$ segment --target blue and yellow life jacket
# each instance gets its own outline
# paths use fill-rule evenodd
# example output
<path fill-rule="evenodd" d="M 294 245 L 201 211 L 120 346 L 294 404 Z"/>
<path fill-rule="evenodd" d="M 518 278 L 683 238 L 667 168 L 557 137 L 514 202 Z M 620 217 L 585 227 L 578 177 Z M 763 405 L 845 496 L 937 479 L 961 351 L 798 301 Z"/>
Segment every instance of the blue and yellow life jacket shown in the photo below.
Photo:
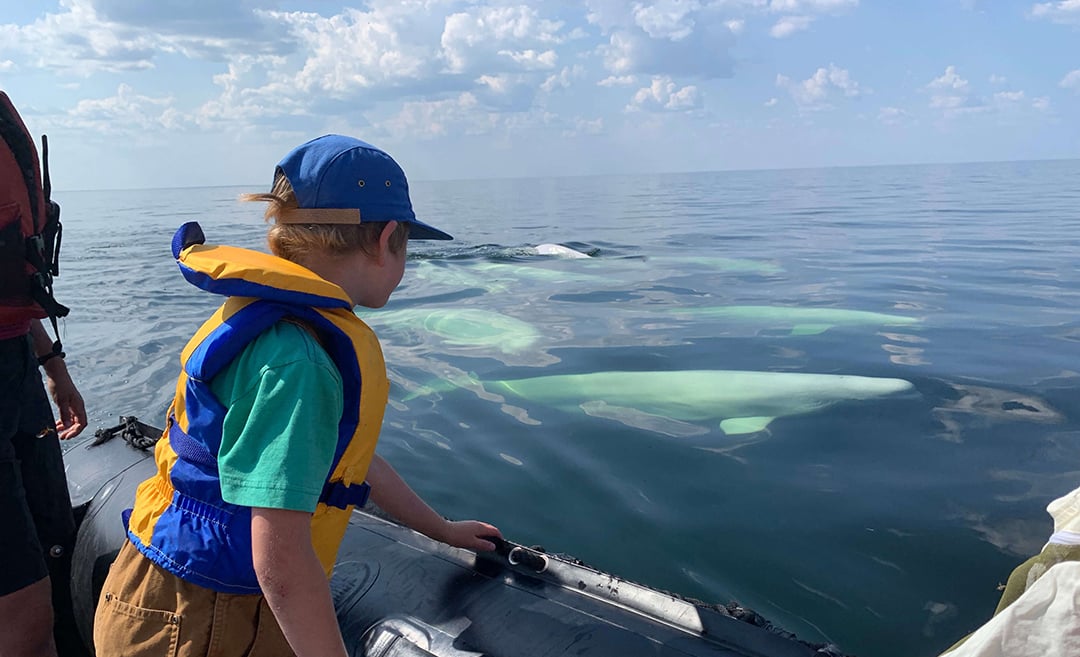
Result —
<path fill-rule="evenodd" d="M 224 593 L 256 593 L 260 591 L 252 561 L 250 508 L 228 503 L 222 500 L 217 461 L 226 409 L 211 391 L 210 382 L 256 337 L 282 318 L 292 318 L 317 331 L 321 342 L 342 375 L 344 407 L 334 460 L 312 521 L 313 544 L 329 578 L 353 506 L 363 506 L 369 491 L 365 479 L 375 448 L 390 388 L 381 349 L 374 333 L 352 311 L 353 304 L 341 288 L 294 263 L 269 255 L 235 247 L 207 245 L 197 222 L 182 225 L 173 240 L 172 251 L 186 280 L 203 289 L 229 298 L 196 333 L 181 353 L 182 370 L 168 415 L 166 432 L 155 448 L 157 473 L 139 486 L 134 507 L 128 519 L 128 536 L 143 554 L 163 568 L 192 583 Z"/>

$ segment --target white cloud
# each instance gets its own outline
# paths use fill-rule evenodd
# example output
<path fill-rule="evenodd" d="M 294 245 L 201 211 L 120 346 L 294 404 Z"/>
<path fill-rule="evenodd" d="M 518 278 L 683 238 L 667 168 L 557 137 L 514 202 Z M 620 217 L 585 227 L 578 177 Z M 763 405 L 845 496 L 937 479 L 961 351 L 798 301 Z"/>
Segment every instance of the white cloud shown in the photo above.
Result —
<path fill-rule="evenodd" d="M 850 77 L 848 70 L 837 67 L 835 64 L 830 64 L 829 68 L 818 68 L 810 78 L 797 82 L 783 75 L 778 75 L 776 79 L 776 85 L 788 91 L 797 105 L 802 109 L 813 110 L 832 108 L 828 101 L 834 91 L 839 91 L 844 97 L 857 97 L 868 92 Z"/>
<path fill-rule="evenodd" d="M 701 102 L 697 87 L 692 85 L 685 86 L 680 88 L 670 77 L 662 76 L 656 76 L 649 87 L 643 87 L 636 92 L 627 108 L 628 111 L 649 110 L 685 111 L 700 107 Z"/>
<path fill-rule="evenodd" d="M 727 78 L 733 75 L 734 62 L 730 49 L 745 23 L 741 16 L 734 16 L 713 0 L 660 0 L 653 2 L 629 2 L 625 0 L 586 0 L 586 20 L 609 40 L 596 48 L 608 73 L 617 77 L 635 74 L 687 76 L 706 78 Z"/>
<path fill-rule="evenodd" d="M 473 94 L 466 92 L 454 98 L 435 101 L 414 101 L 404 103 L 400 111 L 392 117 L 381 122 L 379 127 L 388 134 L 396 137 L 431 138 L 441 136 L 460 128 L 467 134 L 480 134 L 489 130 L 492 124 L 492 117 L 476 113 L 479 103 Z"/>
<path fill-rule="evenodd" d="M 989 111 L 990 106 L 975 94 L 971 87 L 969 81 L 960 76 L 954 65 L 948 65 L 943 75 L 936 78 L 926 85 L 926 89 L 931 91 L 929 108 L 941 110 L 945 118 L 949 119 Z"/>
<path fill-rule="evenodd" d="M 641 31 L 617 30 L 610 35 L 608 44 L 600 46 L 597 50 L 603 58 L 605 68 L 611 75 L 620 76 L 635 74 L 691 76 L 706 78 L 724 78 L 733 76 L 733 59 L 728 49 L 734 44 L 734 36 L 722 22 L 697 30 L 687 37 L 676 41 L 652 39 Z"/>
<path fill-rule="evenodd" d="M 632 22 L 631 5 L 625 0 L 586 0 L 584 4 L 587 9 L 586 17 L 587 22 L 600 28 L 603 33 L 607 33 L 616 28 L 629 26 Z"/>
<path fill-rule="evenodd" d="M 634 4 L 632 12 L 635 24 L 647 33 L 650 37 L 674 40 L 679 40 L 689 36 L 693 31 L 696 23 L 691 15 L 702 7 L 696 0 L 660 0 L 649 5 L 643 4 Z"/>
<path fill-rule="evenodd" d="M 572 127 L 565 129 L 562 133 L 562 137 L 573 137 L 581 135 L 593 135 L 602 134 L 604 127 L 604 122 L 602 117 L 594 119 L 585 119 L 578 117 L 571 122 Z"/>
<path fill-rule="evenodd" d="M 562 22 L 545 19 L 537 10 L 523 5 L 483 7 L 467 4 L 465 11 L 452 11 L 462 3 L 451 0 L 372 0 L 365 11 L 349 8 L 331 17 L 309 12 L 263 12 L 287 28 L 298 49 L 294 56 L 248 58 L 242 70 L 233 63 L 246 57 L 238 54 L 229 60 L 230 79 L 215 79 L 225 90 L 222 98 L 202 109 L 206 120 L 224 120 L 226 113 L 267 120 L 286 115 L 341 116 L 347 111 L 354 117 L 384 102 L 399 102 L 420 96 L 430 101 L 448 100 L 453 102 L 433 107 L 467 107 L 463 94 L 476 103 L 477 111 L 521 112 L 531 108 L 541 87 L 552 89 L 560 80 L 551 78 L 563 41 Z M 413 115 L 421 111 L 421 106 L 411 105 Z"/>
<path fill-rule="evenodd" d="M 561 33 L 563 22 L 541 18 L 537 10 L 524 5 L 514 7 L 506 6 L 472 7 L 469 11 L 451 14 L 445 18 L 445 24 L 441 39 L 442 55 L 449 71 L 458 73 L 466 71 L 493 48 L 500 50 L 498 46 L 505 44 L 517 47 L 527 43 L 546 44 L 561 43 L 565 38 Z"/>
<path fill-rule="evenodd" d="M 292 82 L 275 81 L 261 87 L 245 84 L 252 70 L 264 67 L 272 69 L 285 67 L 285 58 L 239 56 L 229 63 L 227 72 L 213 76 L 213 82 L 223 90 L 217 98 L 206 101 L 192 113 L 191 120 L 201 128 L 215 128 L 233 130 L 241 130 L 258 121 L 275 117 L 296 117 L 305 114 L 304 99 L 292 92 Z"/>
<path fill-rule="evenodd" d="M 946 118 L 954 118 L 965 115 L 987 111 L 989 107 L 984 101 L 975 95 L 968 80 L 961 77 L 953 65 L 948 65 L 943 75 L 936 78 L 926 85 L 926 89 L 932 91 L 929 105 L 931 109 L 941 110 Z"/>
<path fill-rule="evenodd" d="M 1059 83 L 1059 87 L 1067 89 L 1074 89 L 1080 92 L 1080 68 L 1067 73 Z"/>
<path fill-rule="evenodd" d="M 454 98 L 468 90 L 483 106 L 484 94 L 496 89 L 484 80 L 515 72 L 534 72 L 533 88 L 548 91 L 569 85 L 567 71 L 555 73 L 562 61 L 582 61 L 591 52 L 600 54 L 610 75 L 599 82 L 601 86 L 636 84 L 637 76 L 732 77 L 734 62 L 730 50 L 750 14 L 834 13 L 857 6 L 857 0 L 663 0 L 629 3 L 624 0 L 587 0 L 588 21 L 601 28 L 606 40 L 598 48 L 579 41 L 595 36 L 595 31 L 564 24 L 574 14 L 558 3 L 536 5 L 507 0 L 484 6 L 470 0 L 371 0 L 333 14 L 310 11 L 282 11 L 279 0 L 247 0 L 223 3 L 218 0 L 158 0 L 148 5 L 130 0 L 60 0 L 58 9 L 26 25 L 0 25 L 0 71 L 49 66 L 69 76 L 151 69 L 165 58 L 209 60 L 221 65 L 212 82 L 220 88 L 220 98 L 181 97 L 193 122 L 204 127 L 277 117 L 339 114 L 348 103 L 355 114 L 386 100 Z M 7 51 L 25 53 L 23 57 L 3 58 Z"/>
<path fill-rule="evenodd" d="M 775 38 L 784 38 L 810 27 L 817 16 L 840 13 L 858 6 L 859 0 L 658 0 L 651 2 L 629 2 L 625 0 L 586 0 L 586 20 L 609 38 L 609 42 L 598 49 L 608 72 L 614 75 L 632 74 L 694 76 L 709 78 L 732 77 L 734 65 L 730 49 L 734 44 L 734 38 L 745 30 L 747 18 L 754 15 L 780 15 L 770 31 Z"/>
<path fill-rule="evenodd" d="M 171 0 L 154 4 L 154 11 L 148 11 L 137 3 L 113 0 L 61 0 L 59 12 L 45 14 L 31 23 L 24 25 L 0 24 L 0 49 L 23 53 L 28 67 L 54 69 L 66 74 L 86 77 L 98 72 L 120 72 L 154 68 L 157 57 L 167 54 L 176 54 L 193 59 L 226 61 L 229 53 L 274 54 L 290 51 L 295 47 L 285 28 L 257 10 L 251 10 L 257 3 L 223 3 L 210 0 L 194 0 L 190 3 Z"/>
<path fill-rule="evenodd" d="M 326 92 L 342 96 L 366 88 L 400 79 L 418 78 L 430 74 L 434 68 L 433 61 L 437 53 L 432 46 L 405 42 L 401 36 L 406 26 L 391 16 L 346 9 L 344 13 L 327 18 L 317 14 L 298 12 L 274 14 L 278 19 L 287 24 L 302 45 L 305 58 L 293 80 L 297 87 L 306 92 Z"/>
<path fill-rule="evenodd" d="M 1080 0 L 1060 0 L 1055 2 L 1047 2 L 1034 4 L 1030 11 L 1031 16 L 1035 18 L 1045 18 L 1057 23 L 1070 24 L 1080 24 Z"/>
<path fill-rule="evenodd" d="M 860 0 L 771 0 L 767 6 L 768 13 L 783 14 L 770 28 L 769 33 L 773 38 L 786 38 L 796 33 L 807 30 L 811 27 L 817 15 L 840 13 L 857 7 Z"/>
<path fill-rule="evenodd" d="M 125 26 L 102 20 L 87 0 L 74 0 L 67 5 L 68 12 L 48 14 L 27 25 L 0 25 L 0 42 L 4 50 L 23 52 L 28 67 L 59 69 L 74 75 L 87 76 L 97 71 L 115 72 L 152 67 L 152 58 L 158 50 L 158 41 Z"/>
<path fill-rule="evenodd" d="M 1000 76 L 993 73 L 989 78 L 989 83 L 997 85 L 1003 84 L 1008 81 L 1004 76 Z"/>
<path fill-rule="evenodd" d="M 635 75 L 626 75 L 624 76 L 610 76 L 601 80 L 596 84 L 599 86 L 605 87 L 624 86 L 629 86 L 635 84 L 637 80 Z"/>
<path fill-rule="evenodd" d="M 770 30 L 770 35 L 775 38 L 785 38 L 797 32 L 807 30 L 815 19 L 809 16 L 784 16 L 775 23 Z"/>
<path fill-rule="evenodd" d="M 1032 100 L 1032 106 L 1035 110 L 1040 111 L 1045 111 L 1049 110 L 1050 106 L 1050 98 L 1046 96 L 1037 97 Z"/>
<path fill-rule="evenodd" d="M 59 128 L 101 136 L 123 136 L 145 141 L 179 119 L 174 107 L 175 100 L 172 96 L 155 97 L 140 95 L 128 84 L 120 84 L 114 97 L 83 99 L 77 102 L 73 108 L 62 114 L 45 116 L 41 122 L 45 129 Z"/>
<path fill-rule="evenodd" d="M 572 67 L 565 67 L 557 74 L 553 74 L 547 77 L 544 82 L 540 85 L 540 89 L 546 93 L 550 93 L 556 89 L 570 87 L 573 79 L 582 77 L 586 71 L 582 65 L 575 65 Z"/>
<path fill-rule="evenodd" d="M 955 66 L 949 65 L 943 75 L 935 79 L 928 84 L 928 88 L 950 90 L 963 93 L 966 93 L 969 88 L 968 81 L 960 77 L 956 70 Z"/>
<path fill-rule="evenodd" d="M 504 112 L 526 112 L 533 106 L 539 88 L 532 76 L 520 74 L 500 73 L 493 75 L 481 75 L 475 80 L 477 87 L 473 93 L 481 108 L 485 110 Z"/>
<path fill-rule="evenodd" d="M 777 97 L 773 97 L 764 103 L 765 108 L 766 107 L 773 107 L 777 105 L 779 101 Z"/>
<path fill-rule="evenodd" d="M 1001 92 L 995 93 L 993 97 L 996 102 L 1001 103 L 1015 103 L 1024 100 L 1026 94 L 1022 91 L 1015 91 L 1011 92 Z"/>
<path fill-rule="evenodd" d="M 902 123 L 910 117 L 909 113 L 902 109 L 895 107 L 888 106 L 880 108 L 877 119 L 885 125 L 897 125 Z"/>
<path fill-rule="evenodd" d="M 516 84 L 516 80 L 510 78 L 510 76 L 504 74 L 495 76 L 485 75 L 480 76 L 477 81 L 480 85 L 488 87 L 492 91 L 497 94 L 503 94 L 508 93 L 511 88 Z"/>
<path fill-rule="evenodd" d="M 802 12 L 833 13 L 855 8 L 859 5 L 859 0 L 772 0 L 769 4 L 769 11 L 776 13 L 791 13 Z"/>
<path fill-rule="evenodd" d="M 241 2 L 222 2 L 218 0 L 154 0 L 152 8 L 136 0 L 61 0 L 61 5 L 71 7 L 74 13 L 88 9 L 105 21 L 142 28 L 161 34 L 179 35 L 206 38 L 208 43 L 213 39 L 232 40 L 246 33 L 252 40 L 273 35 L 265 32 L 269 25 L 259 17 L 258 9 L 273 9 L 279 3 L 272 0 L 245 0 Z"/>
<path fill-rule="evenodd" d="M 528 49 L 523 51 L 499 50 L 498 54 L 509 57 L 521 66 L 524 70 L 550 70 L 556 66 L 558 58 L 557 54 L 552 50 L 548 50 L 541 52 L 532 49 Z"/>
<path fill-rule="evenodd" d="M 700 106 L 698 91 L 696 87 L 691 85 L 683 87 L 675 91 L 670 94 L 667 103 L 664 104 L 665 109 L 680 110 L 692 109 L 696 107 Z"/>

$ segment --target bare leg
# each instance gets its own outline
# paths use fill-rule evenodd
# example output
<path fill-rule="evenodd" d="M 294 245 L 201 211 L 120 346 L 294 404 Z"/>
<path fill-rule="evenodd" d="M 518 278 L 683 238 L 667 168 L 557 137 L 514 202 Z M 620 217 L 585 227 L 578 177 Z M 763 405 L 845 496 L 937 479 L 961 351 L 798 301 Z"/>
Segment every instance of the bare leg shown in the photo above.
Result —
<path fill-rule="evenodd" d="M 0 657 L 56 657 L 57 653 L 53 636 L 53 615 L 51 599 L 51 588 L 49 578 L 48 577 L 0 598 L 0 617 L 3 621 L 0 625 Z"/>

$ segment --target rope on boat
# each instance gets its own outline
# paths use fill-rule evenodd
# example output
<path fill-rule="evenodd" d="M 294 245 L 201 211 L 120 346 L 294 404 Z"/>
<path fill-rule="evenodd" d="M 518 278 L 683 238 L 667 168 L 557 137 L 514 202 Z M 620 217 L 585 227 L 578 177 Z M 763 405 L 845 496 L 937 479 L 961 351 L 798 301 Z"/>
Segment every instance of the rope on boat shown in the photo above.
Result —
<path fill-rule="evenodd" d="M 146 451 L 153 447 L 161 436 L 159 431 L 141 422 L 135 416 L 121 416 L 119 424 L 113 427 L 97 430 L 91 446 L 101 445 L 119 435 L 130 445 L 135 448 Z"/>

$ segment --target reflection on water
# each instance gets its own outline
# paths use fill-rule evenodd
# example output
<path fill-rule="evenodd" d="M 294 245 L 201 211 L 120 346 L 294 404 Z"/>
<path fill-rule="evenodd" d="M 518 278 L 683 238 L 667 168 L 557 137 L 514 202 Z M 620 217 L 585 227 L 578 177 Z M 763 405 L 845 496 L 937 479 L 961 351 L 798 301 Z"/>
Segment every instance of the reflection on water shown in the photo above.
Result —
<path fill-rule="evenodd" d="M 964 432 L 982 426 L 1007 422 L 1032 422 L 1046 424 L 1056 424 L 1064 421 L 1064 416 L 1043 400 L 1031 395 L 1013 391 L 973 385 L 952 384 L 940 382 L 952 390 L 933 411 L 934 417 L 940 421 L 944 429 L 938 436 L 951 441 L 960 442 L 964 441 Z M 961 418 L 960 413 L 968 417 Z"/>
<path fill-rule="evenodd" d="M 459 237 L 451 243 L 412 243 L 404 283 L 384 310 L 357 310 L 381 335 L 392 387 L 379 451 L 444 515 L 490 518 L 515 540 L 544 546 L 648 584 L 709 601 L 737 600 L 808 639 L 836 641 L 848 653 L 886 657 L 934 655 L 990 615 L 997 601 L 996 585 L 1047 536 L 1046 503 L 1080 484 L 1080 318 L 1078 162 L 1030 163 L 436 183 L 413 182 L 417 215 Z M 197 219 L 210 241 L 263 249 L 262 207 L 235 202 L 242 189 L 57 193 L 65 208 L 64 261 L 57 296 L 74 309 L 64 326 L 68 362 L 86 397 L 93 426 L 112 424 L 120 413 L 160 419 L 172 395 L 180 348 L 219 301 L 183 283 L 168 252 L 171 235 L 182 221 Z"/>

